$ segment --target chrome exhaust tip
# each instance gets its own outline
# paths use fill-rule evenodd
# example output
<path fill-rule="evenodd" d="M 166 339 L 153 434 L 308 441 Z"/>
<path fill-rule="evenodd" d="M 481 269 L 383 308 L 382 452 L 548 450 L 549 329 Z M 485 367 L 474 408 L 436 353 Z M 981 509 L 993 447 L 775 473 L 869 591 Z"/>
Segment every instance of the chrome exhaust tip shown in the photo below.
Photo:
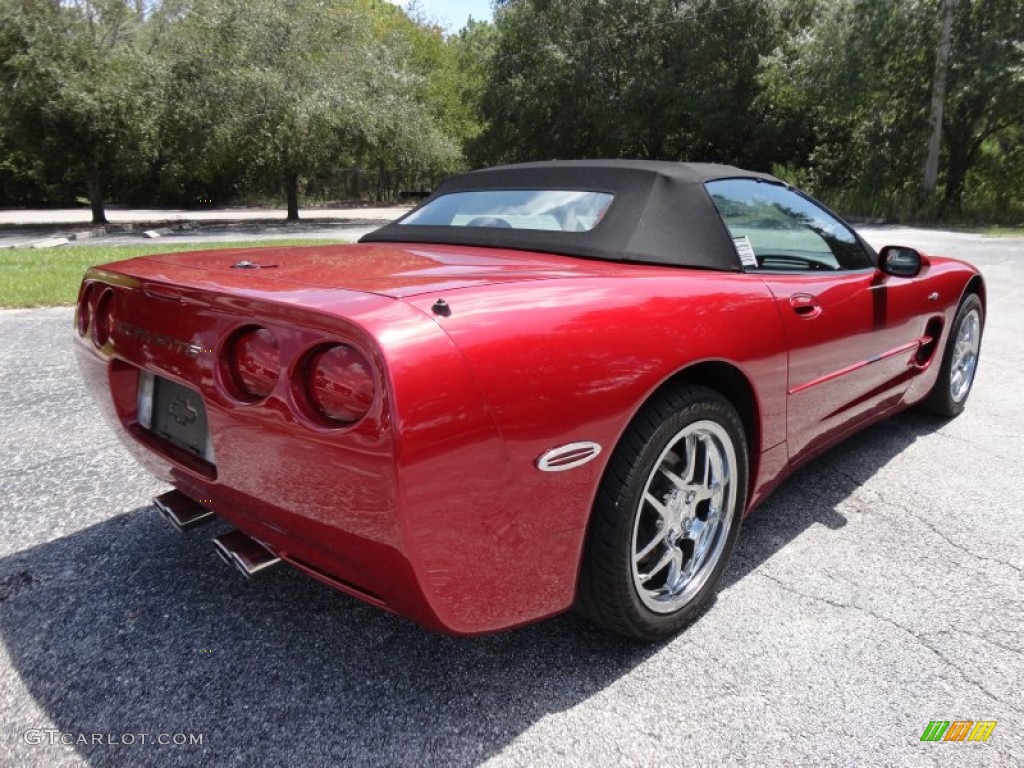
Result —
<path fill-rule="evenodd" d="M 239 570 L 247 579 L 258 573 L 281 562 L 281 558 L 273 554 L 267 547 L 239 530 L 234 530 L 212 539 L 216 551 L 221 560 Z"/>
<path fill-rule="evenodd" d="M 153 503 L 161 514 L 179 531 L 183 532 L 210 521 L 215 517 L 213 511 L 199 504 L 179 491 L 172 490 L 153 499 Z"/>

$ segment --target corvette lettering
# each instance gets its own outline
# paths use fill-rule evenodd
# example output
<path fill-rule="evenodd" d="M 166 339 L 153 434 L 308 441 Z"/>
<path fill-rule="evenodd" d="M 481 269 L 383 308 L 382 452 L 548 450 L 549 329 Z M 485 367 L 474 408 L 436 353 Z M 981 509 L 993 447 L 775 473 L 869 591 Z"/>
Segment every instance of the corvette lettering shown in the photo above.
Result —
<path fill-rule="evenodd" d="M 193 358 L 197 357 L 202 350 L 200 345 L 153 332 L 123 321 L 118 321 L 117 328 L 122 335 L 140 340 L 141 342 L 163 348 Z"/>

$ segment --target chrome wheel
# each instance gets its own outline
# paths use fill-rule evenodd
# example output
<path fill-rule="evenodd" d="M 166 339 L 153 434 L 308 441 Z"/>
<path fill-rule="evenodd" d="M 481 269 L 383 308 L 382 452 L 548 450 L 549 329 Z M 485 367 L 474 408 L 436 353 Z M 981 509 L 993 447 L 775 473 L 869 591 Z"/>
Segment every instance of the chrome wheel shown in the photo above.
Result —
<path fill-rule="evenodd" d="M 977 293 L 969 292 L 964 297 L 958 307 L 947 336 L 938 373 L 930 390 L 920 404 L 922 409 L 944 418 L 954 418 L 962 413 L 969 397 L 979 362 L 985 315 L 984 305 Z"/>
<path fill-rule="evenodd" d="M 980 350 L 981 332 L 981 325 L 980 314 L 975 308 L 965 315 L 956 331 L 956 339 L 953 354 L 949 380 L 950 396 L 954 402 L 959 403 L 965 398 L 970 390 L 976 370 Z"/>
<path fill-rule="evenodd" d="M 647 478 L 634 521 L 631 542 L 633 585 L 642 603 L 650 610 L 660 614 L 674 612 L 692 600 L 702 589 L 718 563 L 729 537 L 737 495 L 737 455 L 732 439 L 723 427 L 715 421 L 701 420 L 685 426 L 668 442 Z"/>
<path fill-rule="evenodd" d="M 627 636 L 654 642 L 674 634 L 692 621 L 711 596 L 726 566 L 740 529 L 748 481 L 748 449 L 743 421 L 733 404 L 716 390 L 697 384 L 683 383 L 655 394 L 636 414 L 612 454 L 600 485 L 588 529 L 578 585 L 576 608 L 596 623 Z"/>

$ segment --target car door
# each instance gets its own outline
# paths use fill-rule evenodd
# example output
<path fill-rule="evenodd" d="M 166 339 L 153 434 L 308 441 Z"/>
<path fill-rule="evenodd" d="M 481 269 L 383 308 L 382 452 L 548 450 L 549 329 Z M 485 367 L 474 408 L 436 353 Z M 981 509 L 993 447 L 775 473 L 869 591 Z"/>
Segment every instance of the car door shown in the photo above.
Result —
<path fill-rule="evenodd" d="M 779 184 L 749 179 L 709 181 L 707 188 L 732 236 L 746 271 L 759 274 L 774 296 L 788 342 L 787 437 L 790 459 L 795 461 L 867 419 L 898 404 L 912 376 L 908 363 L 919 342 L 906 315 L 906 302 L 890 302 L 888 281 L 875 268 L 867 247 L 842 222 L 808 198 Z"/>

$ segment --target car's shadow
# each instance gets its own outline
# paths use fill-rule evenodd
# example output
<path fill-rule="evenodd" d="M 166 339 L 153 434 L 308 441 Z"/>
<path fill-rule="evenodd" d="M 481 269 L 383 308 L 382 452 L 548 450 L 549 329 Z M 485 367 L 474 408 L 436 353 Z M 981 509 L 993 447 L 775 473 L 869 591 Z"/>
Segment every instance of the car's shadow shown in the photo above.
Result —
<path fill-rule="evenodd" d="M 920 437 L 932 433 L 945 423 L 942 419 L 911 409 L 852 436 L 795 472 L 745 521 L 729 567 L 718 590 L 727 588 L 738 582 L 811 526 L 820 525 L 832 530 L 843 528 L 848 522 L 839 509 L 852 493 Z"/>
<path fill-rule="evenodd" d="M 217 560 L 207 540 L 216 525 L 181 537 L 150 508 L 141 508 L 68 536 L 0 560 L 0 633 L 23 685 L 54 726 L 66 734 L 134 735 L 135 745 L 78 744 L 78 753 L 94 765 L 292 764 L 297 765 L 372 763 L 472 765 L 499 751 L 546 714 L 566 710 L 605 688 L 664 646 L 641 646 L 595 629 L 572 614 L 488 638 L 460 639 L 437 635 L 332 591 L 285 567 L 249 584 Z M 811 525 L 841 526 L 846 522 L 836 510 L 855 487 L 937 423 L 909 413 L 868 430 L 809 465 L 780 488 L 746 524 L 724 584 L 733 586 Z M 202 746 L 141 746 L 140 733 L 154 740 L 161 733 L 201 736 Z M 47 745 L 22 744 L 17 750 L 28 764 L 47 765 Z"/>

